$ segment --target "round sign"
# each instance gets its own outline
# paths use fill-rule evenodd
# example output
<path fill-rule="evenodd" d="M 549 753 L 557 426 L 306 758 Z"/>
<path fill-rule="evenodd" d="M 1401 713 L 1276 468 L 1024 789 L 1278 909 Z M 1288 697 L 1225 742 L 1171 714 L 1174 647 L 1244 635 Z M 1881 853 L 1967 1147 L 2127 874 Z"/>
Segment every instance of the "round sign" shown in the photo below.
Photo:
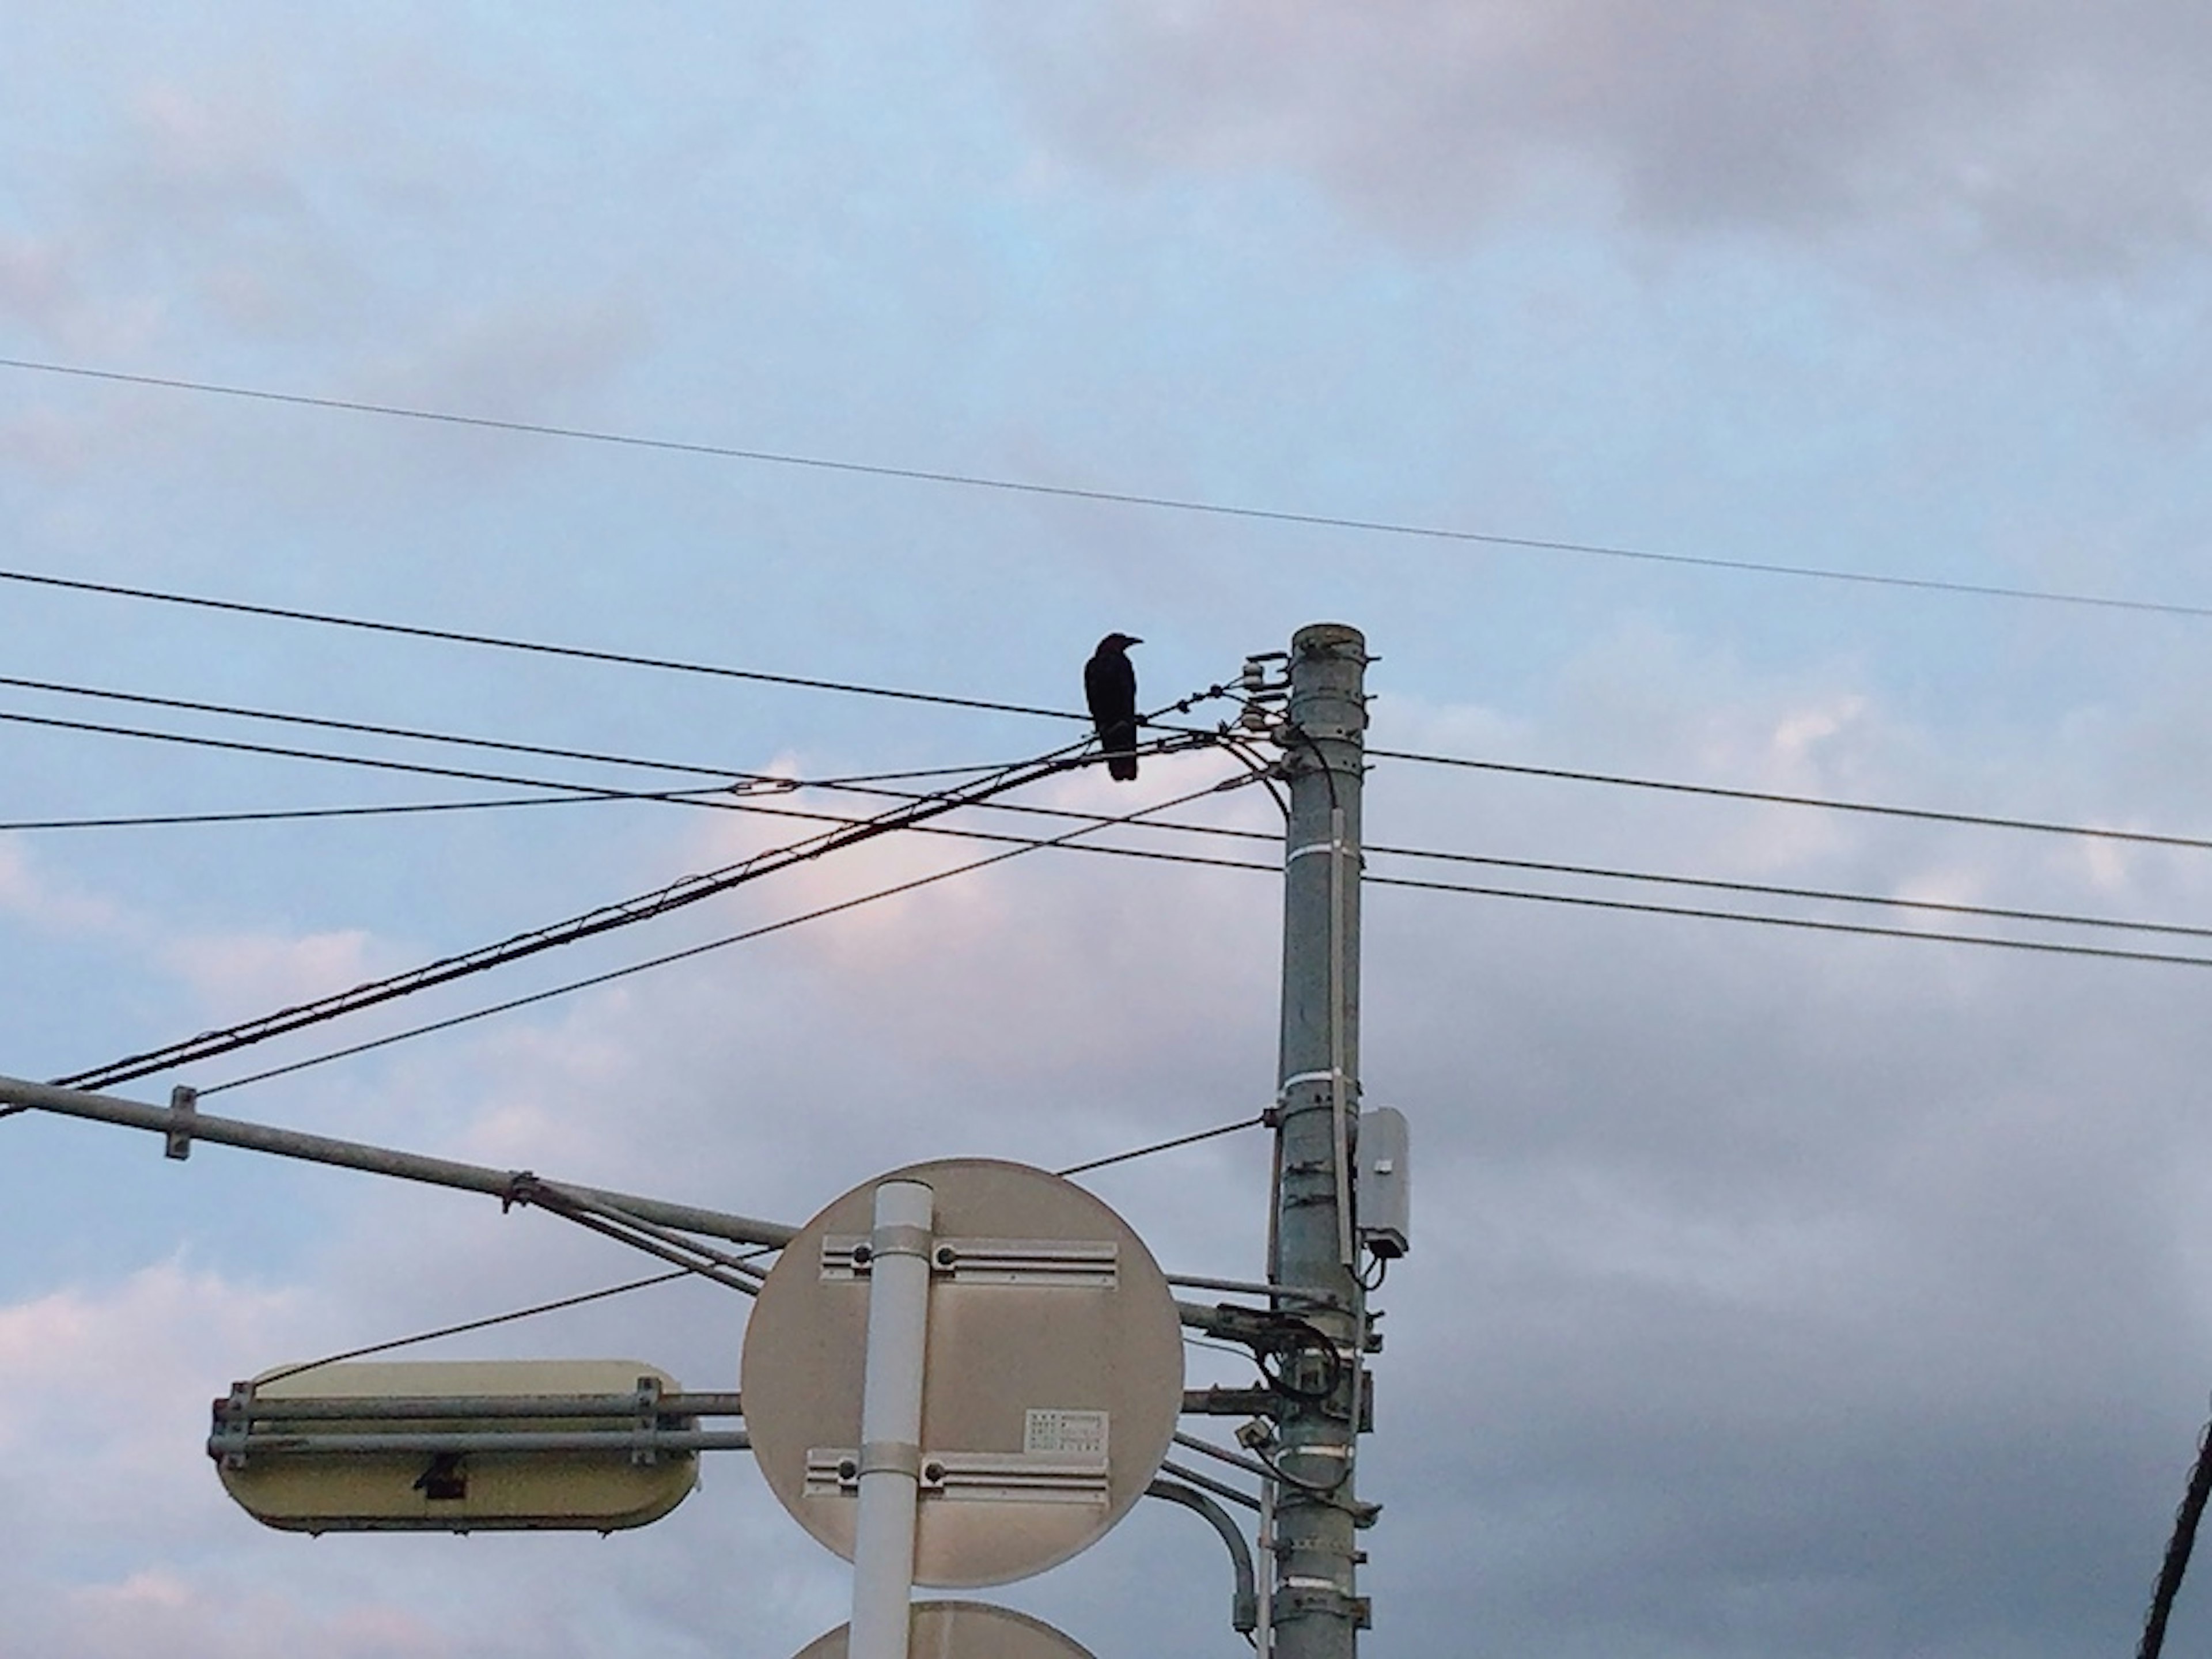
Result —
<path fill-rule="evenodd" d="M 929 1587 L 969 1587 L 1006 1583 L 1054 1566 L 1100 1539 L 1144 1494 L 1167 1450 L 1182 1402 L 1182 1338 L 1172 1294 L 1158 1266 L 1129 1225 L 1093 1194 L 1043 1170 L 994 1160 L 962 1159 L 920 1164 L 866 1183 L 835 1201 L 792 1238 L 760 1291 L 744 1336 L 741 1382 L 744 1416 L 759 1468 L 780 1501 L 811 1534 L 848 1560 L 854 1557 L 874 1190 L 884 1181 L 918 1182 L 934 1194 L 914 1582 Z"/>
<path fill-rule="evenodd" d="M 910 1626 L 908 1659 L 1095 1659 L 1091 1652 L 1049 1626 L 1020 1613 L 980 1603 L 943 1601 L 915 1604 Z M 795 1659 L 847 1659 L 849 1626 L 832 1631 L 808 1645 Z"/>

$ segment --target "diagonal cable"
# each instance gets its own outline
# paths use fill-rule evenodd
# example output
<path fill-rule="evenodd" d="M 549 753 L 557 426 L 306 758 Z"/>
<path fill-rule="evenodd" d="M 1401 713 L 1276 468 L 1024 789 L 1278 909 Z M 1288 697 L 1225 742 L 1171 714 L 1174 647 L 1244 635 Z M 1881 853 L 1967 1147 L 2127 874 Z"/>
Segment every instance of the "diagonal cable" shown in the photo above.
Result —
<path fill-rule="evenodd" d="M 829 831 L 526 933 L 250 1021 L 131 1056 L 57 1080 L 62 1086 L 94 1090 L 226 1053 L 578 941 L 659 917 L 782 870 L 837 852 L 1086 763 L 1084 758 L 1060 750 L 966 788 L 888 811 L 858 825 Z"/>
<path fill-rule="evenodd" d="M 1101 823 L 1080 824 L 1050 840 L 1026 842 L 979 859 L 629 965 L 202 1088 L 201 1097 L 311 1068 L 648 971 L 968 874 L 1040 850 L 1068 846 L 1080 837 L 1117 824 L 1139 823 L 1149 813 L 1168 811 L 1211 793 L 1224 792 L 1254 781 L 1250 774 L 1242 775 Z"/>

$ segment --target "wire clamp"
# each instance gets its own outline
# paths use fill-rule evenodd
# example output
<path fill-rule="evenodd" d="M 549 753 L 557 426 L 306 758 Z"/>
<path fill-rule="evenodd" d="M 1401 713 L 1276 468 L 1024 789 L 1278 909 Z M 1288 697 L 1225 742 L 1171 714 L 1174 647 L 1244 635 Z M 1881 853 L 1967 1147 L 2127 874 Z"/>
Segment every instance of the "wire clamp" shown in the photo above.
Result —
<path fill-rule="evenodd" d="M 190 1157 L 193 1128 L 197 1113 L 198 1090 L 180 1084 L 173 1089 L 169 1108 L 170 1117 L 166 1140 L 166 1155 L 169 1159 L 184 1160 Z"/>

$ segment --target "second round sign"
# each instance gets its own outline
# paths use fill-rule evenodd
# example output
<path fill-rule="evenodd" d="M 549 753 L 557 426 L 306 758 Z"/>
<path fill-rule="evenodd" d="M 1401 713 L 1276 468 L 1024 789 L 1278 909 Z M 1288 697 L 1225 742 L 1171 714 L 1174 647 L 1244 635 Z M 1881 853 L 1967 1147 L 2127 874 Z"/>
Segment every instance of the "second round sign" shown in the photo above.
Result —
<path fill-rule="evenodd" d="M 811 1535 L 848 1560 L 854 1555 L 874 1192 L 884 1181 L 918 1182 L 934 1194 L 914 1582 L 955 1589 L 1005 1583 L 1048 1569 L 1094 1543 L 1131 1508 L 1154 1479 L 1182 1408 L 1182 1341 L 1172 1291 L 1138 1236 L 1104 1203 L 1065 1180 L 1024 1165 L 969 1158 L 913 1165 L 856 1188 L 817 1214 L 787 1246 L 760 1292 L 745 1334 L 741 1382 L 744 1416 L 759 1467 L 778 1498 Z"/>

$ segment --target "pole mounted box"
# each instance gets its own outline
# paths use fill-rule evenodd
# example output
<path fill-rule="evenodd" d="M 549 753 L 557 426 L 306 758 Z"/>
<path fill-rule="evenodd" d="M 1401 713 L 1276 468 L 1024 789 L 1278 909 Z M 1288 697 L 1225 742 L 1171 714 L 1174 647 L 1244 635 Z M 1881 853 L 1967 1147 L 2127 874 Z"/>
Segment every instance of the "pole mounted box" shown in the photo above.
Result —
<path fill-rule="evenodd" d="M 1356 1201 L 1358 1232 L 1370 1253 L 1389 1261 L 1407 1255 L 1410 1237 L 1410 1154 L 1408 1123 L 1403 1113 L 1393 1108 L 1378 1108 L 1362 1112 L 1359 1121 L 1359 1168 Z"/>

